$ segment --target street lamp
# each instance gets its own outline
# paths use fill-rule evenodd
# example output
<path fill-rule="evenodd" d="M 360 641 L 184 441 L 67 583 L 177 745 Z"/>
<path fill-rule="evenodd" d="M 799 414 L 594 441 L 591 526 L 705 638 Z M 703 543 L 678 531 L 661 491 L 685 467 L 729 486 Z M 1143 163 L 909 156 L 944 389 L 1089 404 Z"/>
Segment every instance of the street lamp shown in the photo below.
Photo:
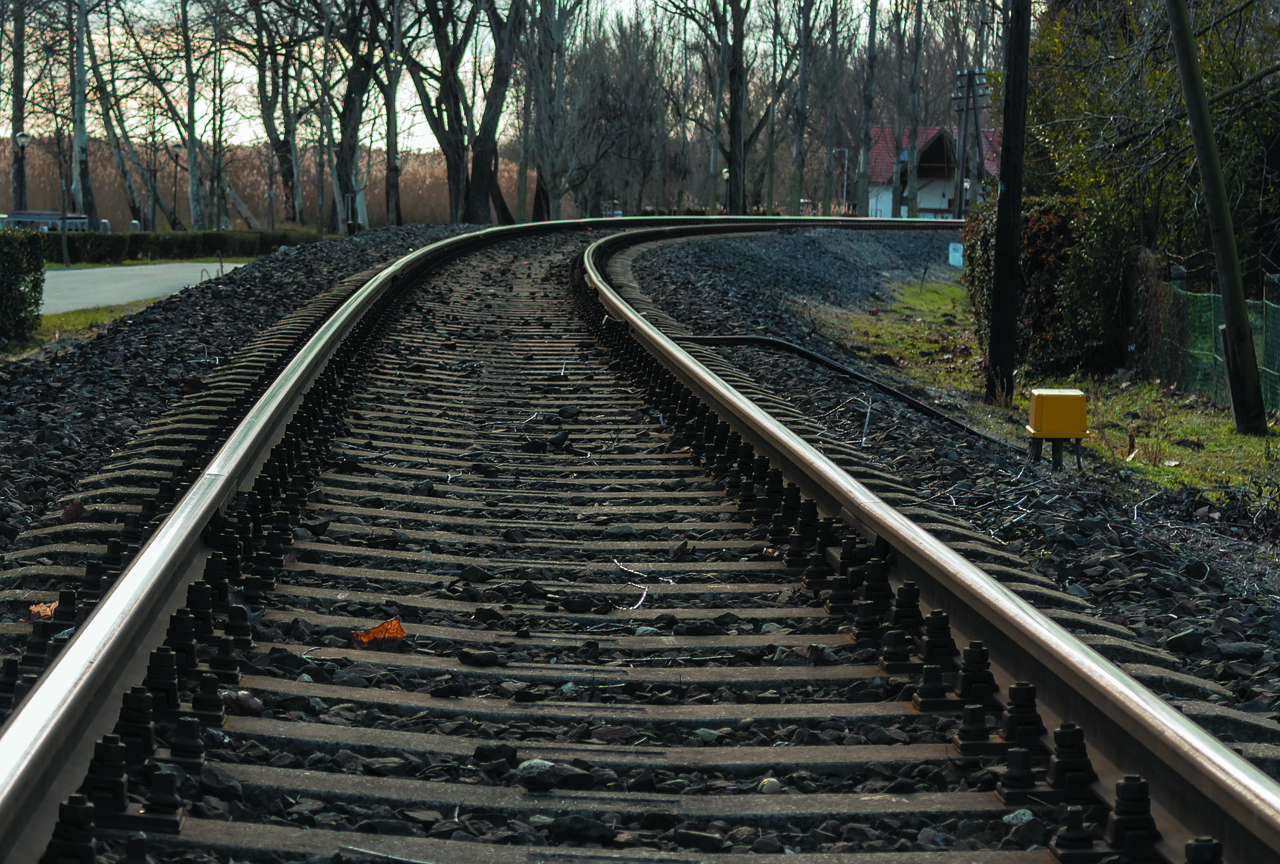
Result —
<path fill-rule="evenodd" d="M 17 193 L 16 198 L 11 204 L 16 213 L 27 210 L 25 172 L 25 151 L 32 137 L 24 131 L 19 131 L 14 137 L 18 150 L 16 155 L 18 164 L 14 173 L 20 182 L 15 184 Z"/>

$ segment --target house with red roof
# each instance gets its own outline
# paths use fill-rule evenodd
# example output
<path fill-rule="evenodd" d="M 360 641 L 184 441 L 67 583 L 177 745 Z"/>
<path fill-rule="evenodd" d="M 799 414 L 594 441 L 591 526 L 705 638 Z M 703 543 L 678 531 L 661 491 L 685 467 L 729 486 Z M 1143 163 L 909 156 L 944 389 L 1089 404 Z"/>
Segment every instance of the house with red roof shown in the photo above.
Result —
<path fill-rule="evenodd" d="M 920 216 L 924 218 L 948 218 L 953 215 L 957 170 L 957 131 L 955 127 L 923 127 L 918 130 L 918 195 Z M 894 128 L 889 126 L 875 126 L 872 130 L 869 213 L 860 215 L 884 218 L 892 217 L 895 186 L 899 191 L 901 204 L 899 216 L 906 216 L 907 154 L 907 129 L 901 129 L 895 141 Z M 999 130 L 984 129 L 980 139 L 982 172 L 966 169 L 964 179 L 966 184 L 975 183 L 981 184 L 990 176 L 998 174 L 999 154 Z"/>

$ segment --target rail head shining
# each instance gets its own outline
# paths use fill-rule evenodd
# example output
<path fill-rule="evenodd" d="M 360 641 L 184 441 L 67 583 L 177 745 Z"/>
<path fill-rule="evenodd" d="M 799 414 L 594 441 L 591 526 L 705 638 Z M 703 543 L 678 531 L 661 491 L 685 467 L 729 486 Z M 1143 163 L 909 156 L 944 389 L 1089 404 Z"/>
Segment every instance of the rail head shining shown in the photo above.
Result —
<path fill-rule="evenodd" d="M 388 289 L 422 266 L 501 239 L 570 230 L 689 224 L 695 220 L 678 218 L 635 220 L 580 220 L 493 228 L 452 237 L 416 250 L 389 266 L 350 296 L 304 345 L 249 412 L 157 530 L 18 707 L 0 730 L 0 863 L 36 861 L 52 831 L 58 803 L 80 785 L 94 740 L 112 730 L 128 670 L 144 664 L 152 633 L 177 589 L 180 576 L 202 547 L 200 534 L 217 512 L 226 505 L 292 413 L 293 408 L 345 336 Z"/>
<path fill-rule="evenodd" d="M 292 414 L 298 402 L 343 339 L 378 299 L 404 276 L 433 259 L 449 256 L 488 240 L 489 231 L 454 237 L 419 249 L 387 267 L 354 293 L 323 323 L 248 412 L 191 487 L 144 546 L 0 731 L 0 862 L 35 861 L 42 853 L 56 817 L 56 803 L 68 794 L 67 779 L 55 783 L 54 777 L 66 774 L 84 776 L 84 766 L 75 755 L 113 727 L 126 674 L 152 646 L 145 644 L 163 608 L 180 586 L 175 584 L 202 546 L 201 533 L 256 467 Z"/>
<path fill-rule="evenodd" d="M 1056 691 L 1074 693 L 1089 703 L 1089 715 L 1103 722 L 1110 717 L 1116 734 L 1126 738 L 1120 748 L 1141 747 L 1134 760 L 1158 772 L 1165 766 L 1184 782 L 1192 798 L 1175 816 L 1193 827 L 1202 816 L 1200 831 L 1216 835 L 1223 841 L 1228 861 L 1253 862 L 1260 851 L 1280 851 L 1280 785 L 1121 670 L 877 497 L 834 463 L 696 360 L 642 316 L 614 291 L 602 272 L 608 257 L 643 235 L 657 236 L 657 232 L 635 232 L 595 242 L 585 253 L 584 276 L 610 315 L 628 325 L 633 336 L 711 407 L 753 440 L 758 452 L 769 457 L 828 512 L 845 514 L 888 542 L 959 601 L 977 612 L 1056 680 Z M 1205 803 L 1197 795 L 1207 795 L 1222 815 L 1195 812 Z M 1069 704 L 1061 715 L 1070 720 L 1075 712 Z"/>

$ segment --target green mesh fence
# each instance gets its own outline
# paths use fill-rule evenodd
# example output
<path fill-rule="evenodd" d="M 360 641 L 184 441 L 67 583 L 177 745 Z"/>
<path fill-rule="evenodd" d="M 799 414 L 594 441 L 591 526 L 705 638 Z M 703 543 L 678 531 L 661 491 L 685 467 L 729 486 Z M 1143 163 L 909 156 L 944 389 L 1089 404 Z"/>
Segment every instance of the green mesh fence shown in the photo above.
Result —
<path fill-rule="evenodd" d="M 1145 316 L 1144 365 L 1148 373 L 1165 381 L 1176 382 L 1181 391 L 1207 395 L 1218 402 L 1227 402 L 1229 398 L 1219 327 L 1224 323 L 1221 295 L 1184 292 L 1167 284 L 1148 290 L 1143 303 Z M 1280 408 L 1280 305 L 1266 301 L 1246 301 L 1266 409 Z"/>

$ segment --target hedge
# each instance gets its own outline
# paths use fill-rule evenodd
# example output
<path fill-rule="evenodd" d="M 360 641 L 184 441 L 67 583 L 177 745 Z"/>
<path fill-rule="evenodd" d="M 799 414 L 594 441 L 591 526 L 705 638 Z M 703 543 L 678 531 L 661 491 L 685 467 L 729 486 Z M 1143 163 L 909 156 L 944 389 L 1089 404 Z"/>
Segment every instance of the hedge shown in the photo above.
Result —
<path fill-rule="evenodd" d="M 1023 202 L 1019 303 L 1015 336 L 1017 364 L 1039 374 L 1110 368 L 1125 360 L 1131 314 L 1125 278 L 1137 246 L 1121 217 L 1066 197 L 1029 197 Z M 996 202 L 987 200 L 972 209 L 963 230 L 964 260 L 963 280 L 975 313 L 980 344 L 986 349 L 993 275 Z"/>
<path fill-rule="evenodd" d="M 95 232 L 67 232 L 69 263 L 119 263 L 125 260 L 180 260 L 194 258 L 214 257 L 220 254 L 226 257 L 256 257 L 270 253 L 280 246 L 299 245 L 317 241 L 313 232 L 279 230 L 275 231 L 140 232 L 123 234 Z M 45 262 L 63 264 L 61 234 L 56 231 L 40 232 Z"/>
<path fill-rule="evenodd" d="M 0 343 L 11 342 L 25 343 L 39 324 L 43 294 L 44 276 L 41 237 L 37 232 L 0 229 Z"/>

